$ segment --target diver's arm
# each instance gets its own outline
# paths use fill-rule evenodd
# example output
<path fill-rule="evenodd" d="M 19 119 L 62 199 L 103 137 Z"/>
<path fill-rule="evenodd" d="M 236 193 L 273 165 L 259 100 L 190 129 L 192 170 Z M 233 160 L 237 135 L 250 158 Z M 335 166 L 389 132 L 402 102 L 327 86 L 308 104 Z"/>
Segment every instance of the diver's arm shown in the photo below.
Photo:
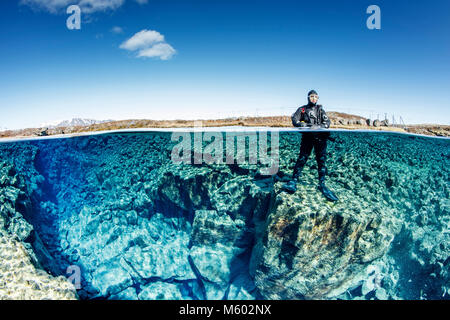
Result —
<path fill-rule="evenodd" d="M 299 107 L 296 112 L 292 115 L 291 120 L 292 118 L 292 124 L 296 127 L 307 127 L 307 125 L 303 119 L 303 114 L 301 111 L 302 107 Z"/>
<path fill-rule="evenodd" d="M 320 127 L 323 128 L 328 129 L 330 126 L 331 122 L 329 118 L 323 108 L 321 106 L 320 111 Z"/>

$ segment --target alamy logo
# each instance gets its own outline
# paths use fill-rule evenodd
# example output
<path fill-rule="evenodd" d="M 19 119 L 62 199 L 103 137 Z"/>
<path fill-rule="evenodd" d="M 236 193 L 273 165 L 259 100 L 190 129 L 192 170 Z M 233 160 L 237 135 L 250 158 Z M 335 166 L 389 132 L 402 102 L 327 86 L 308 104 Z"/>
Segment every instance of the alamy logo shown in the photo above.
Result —
<path fill-rule="evenodd" d="M 372 15 L 368 17 L 366 24 L 368 29 L 371 30 L 375 29 L 380 30 L 381 28 L 381 10 L 379 6 L 375 5 L 371 5 L 367 8 L 366 13 Z"/>
<path fill-rule="evenodd" d="M 74 285 L 77 290 L 81 289 L 81 271 L 79 266 L 75 265 L 69 265 L 66 270 L 66 274 L 69 275 L 68 280 Z"/>
<path fill-rule="evenodd" d="M 72 14 L 67 18 L 66 23 L 66 25 L 69 30 L 80 30 L 81 28 L 81 10 L 79 6 L 77 5 L 72 5 L 67 8 L 66 13 L 68 14 Z"/>
<path fill-rule="evenodd" d="M 259 162 L 263 167 L 259 168 L 261 175 L 273 175 L 277 173 L 279 168 L 279 132 L 271 132 L 269 137 L 267 131 L 218 132 L 194 130 L 193 135 L 193 143 L 191 132 L 172 132 L 171 140 L 178 142 L 172 149 L 171 158 L 174 163 L 197 164 L 202 164 L 203 162 L 207 164 L 257 164 Z M 270 137 L 270 147 L 267 145 Z M 248 158 L 248 163 L 245 159 Z"/>

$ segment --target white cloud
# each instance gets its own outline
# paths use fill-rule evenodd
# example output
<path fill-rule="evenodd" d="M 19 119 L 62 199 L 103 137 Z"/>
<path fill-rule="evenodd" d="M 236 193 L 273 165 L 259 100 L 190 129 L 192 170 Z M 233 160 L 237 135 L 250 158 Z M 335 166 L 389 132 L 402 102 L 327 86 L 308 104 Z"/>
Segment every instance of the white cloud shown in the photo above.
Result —
<path fill-rule="evenodd" d="M 168 44 L 166 43 L 158 43 L 149 48 L 139 50 L 137 57 L 139 57 L 160 58 L 162 60 L 167 60 L 171 58 L 176 52 L 174 48 Z"/>
<path fill-rule="evenodd" d="M 96 12 L 104 11 L 115 10 L 122 6 L 126 0 L 21 0 L 20 4 L 26 5 L 32 8 L 37 9 L 44 10 L 49 12 L 53 14 L 65 13 L 65 9 L 70 5 L 76 5 L 80 6 L 82 13 L 90 14 Z M 134 0 L 141 5 L 149 2 L 146 0 Z"/>
<path fill-rule="evenodd" d="M 118 34 L 122 34 L 123 32 L 123 28 L 122 28 L 118 26 L 114 26 L 111 30 L 112 33 Z"/>
<path fill-rule="evenodd" d="M 133 36 L 121 44 L 120 48 L 133 51 L 139 49 L 147 48 L 153 44 L 159 42 L 163 42 L 165 37 L 156 31 L 144 29 Z"/>
<path fill-rule="evenodd" d="M 120 45 L 120 48 L 131 51 L 137 51 L 137 57 L 142 58 L 148 57 L 149 58 L 158 58 L 162 60 L 169 60 L 177 51 L 169 44 L 165 40 L 163 35 L 156 31 L 152 30 L 148 30 L 144 29 L 144 30 L 138 32 Z"/>
<path fill-rule="evenodd" d="M 79 3 L 82 13 L 91 13 L 99 11 L 102 11 L 115 10 L 120 7 L 124 4 L 125 0 L 81 0 Z"/>
<path fill-rule="evenodd" d="M 20 0 L 20 4 L 29 6 L 32 8 L 40 9 L 48 11 L 51 13 L 55 14 L 66 8 L 70 5 L 71 0 Z"/>

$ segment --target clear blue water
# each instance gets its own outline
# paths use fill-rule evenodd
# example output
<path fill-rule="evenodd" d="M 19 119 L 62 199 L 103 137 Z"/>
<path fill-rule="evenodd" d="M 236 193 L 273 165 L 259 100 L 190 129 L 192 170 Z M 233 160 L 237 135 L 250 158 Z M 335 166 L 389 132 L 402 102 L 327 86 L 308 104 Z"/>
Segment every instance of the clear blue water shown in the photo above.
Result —
<path fill-rule="evenodd" d="M 171 158 L 174 147 L 180 140 L 171 141 L 171 132 L 147 132 L 115 133 L 58 139 L 42 139 L 0 143 L 0 161 L 13 164 L 17 171 L 24 177 L 32 204 L 32 214 L 27 217 L 46 246 L 49 256 L 40 256 L 41 264 L 54 275 L 66 275 L 67 266 L 76 265 L 81 268 L 81 288 L 78 292 L 81 298 L 132 299 L 267 299 L 267 293 L 255 279 L 251 261 L 258 227 L 255 217 L 267 217 L 273 205 L 268 198 L 303 203 L 299 210 L 323 210 L 327 213 L 345 212 L 348 216 L 367 217 L 379 214 L 394 222 L 376 227 L 373 232 L 392 235 L 387 246 L 365 262 L 370 272 L 356 279 L 332 298 L 346 299 L 449 299 L 450 231 L 449 192 L 450 140 L 383 132 L 330 132 L 335 141 L 328 141 L 327 158 L 327 184 L 341 199 L 335 204 L 329 204 L 317 191 L 317 167 L 313 151 L 303 171 L 303 185 L 295 195 L 282 194 L 280 187 L 289 177 L 298 154 L 302 134 L 294 131 L 280 132 L 275 175 L 263 175 L 262 152 L 256 151 L 256 165 L 247 158 L 253 154 L 247 141 L 245 162 L 241 164 L 220 164 L 194 163 L 195 154 L 189 157 L 190 163 L 174 163 Z M 269 154 L 275 149 L 269 134 Z M 195 144 L 192 132 L 192 149 Z"/>

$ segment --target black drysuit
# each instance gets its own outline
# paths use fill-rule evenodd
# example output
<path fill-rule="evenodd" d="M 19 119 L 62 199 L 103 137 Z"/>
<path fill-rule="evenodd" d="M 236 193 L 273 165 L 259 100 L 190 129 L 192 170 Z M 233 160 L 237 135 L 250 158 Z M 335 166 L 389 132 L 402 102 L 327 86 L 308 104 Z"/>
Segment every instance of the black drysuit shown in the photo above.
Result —
<path fill-rule="evenodd" d="M 330 135 L 329 132 L 307 132 L 302 133 L 302 137 L 299 155 L 294 168 L 293 175 L 294 179 L 299 177 L 303 168 L 306 163 L 313 147 L 315 151 L 315 155 L 318 166 L 318 174 L 320 183 L 324 182 L 327 171 L 325 164 L 326 158 L 327 141 Z M 292 115 L 292 122 L 295 127 L 308 127 L 329 128 L 331 122 L 323 109 L 321 105 L 314 104 L 310 102 L 308 104 L 301 107 Z"/>

